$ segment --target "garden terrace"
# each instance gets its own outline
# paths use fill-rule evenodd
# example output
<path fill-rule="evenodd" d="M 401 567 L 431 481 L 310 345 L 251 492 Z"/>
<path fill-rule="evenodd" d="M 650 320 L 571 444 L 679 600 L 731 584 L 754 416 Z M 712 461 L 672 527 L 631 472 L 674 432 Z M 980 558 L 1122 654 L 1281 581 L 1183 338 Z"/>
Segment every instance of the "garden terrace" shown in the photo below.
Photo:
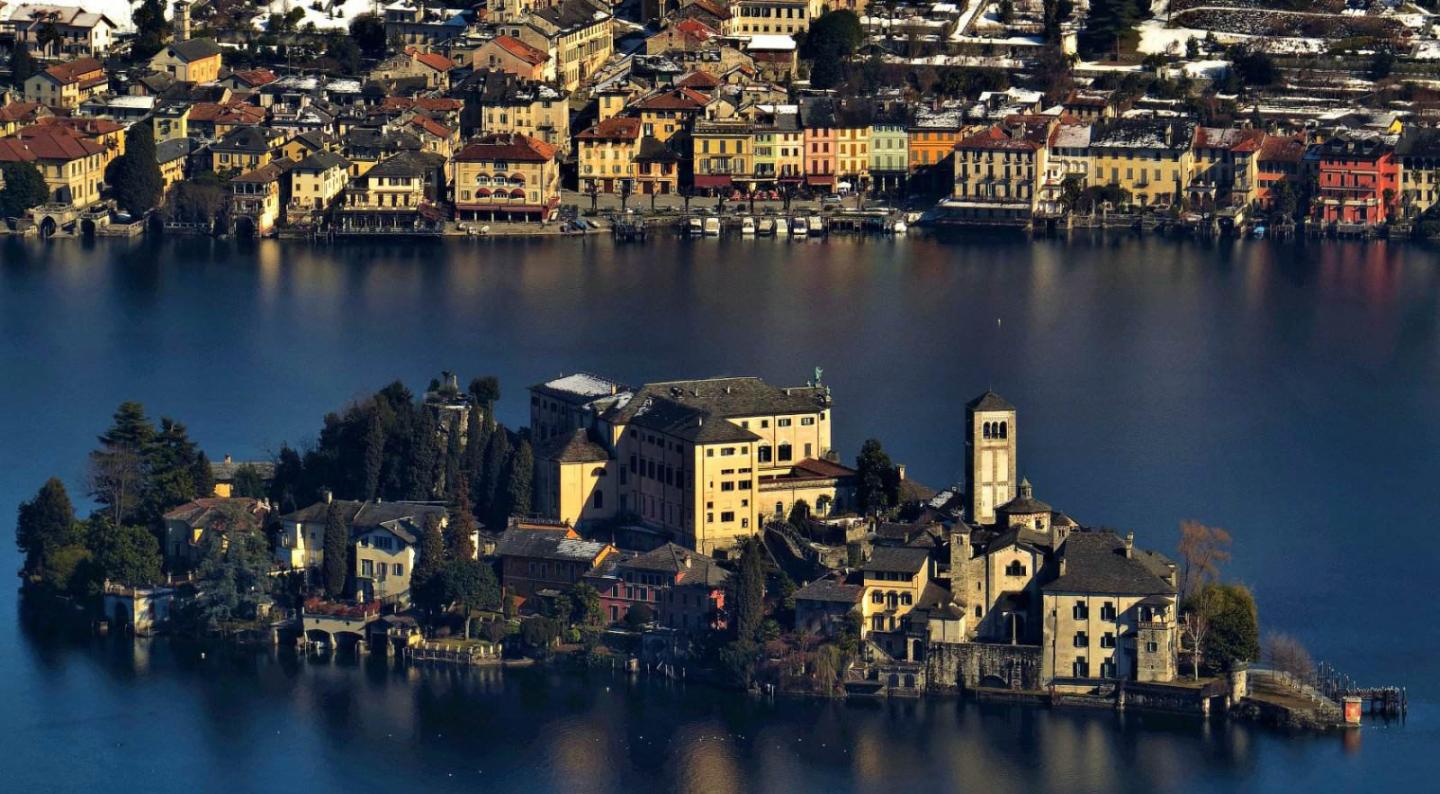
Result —
<path fill-rule="evenodd" d="M 1408 33 L 1408 29 L 1398 20 L 1378 17 L 1252 10 L 1208 6 L 1174 14 L 1171 19 L 1173 24 L 1180 27 L 1253 36 L 1274 37 L 1338 39 L 1356 37 L 1369 37 L 1397 39 Z"/>

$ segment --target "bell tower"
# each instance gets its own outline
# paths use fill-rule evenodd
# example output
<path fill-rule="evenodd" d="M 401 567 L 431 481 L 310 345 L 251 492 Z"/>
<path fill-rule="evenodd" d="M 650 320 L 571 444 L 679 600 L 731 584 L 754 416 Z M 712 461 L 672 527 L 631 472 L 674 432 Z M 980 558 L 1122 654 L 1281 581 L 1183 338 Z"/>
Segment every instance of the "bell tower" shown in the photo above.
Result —
<path fill-rule="evenodd" d="M 1016 442 L 1017 435 L 1015 407 L 996 393 L 988 390 L 967 404 L 966 471 L 966 485 L 968 493 L 968 519 L 972 524 L 987 525 L 995 522 L 995 508 L 1015 498 L 1017 481 Z"/>

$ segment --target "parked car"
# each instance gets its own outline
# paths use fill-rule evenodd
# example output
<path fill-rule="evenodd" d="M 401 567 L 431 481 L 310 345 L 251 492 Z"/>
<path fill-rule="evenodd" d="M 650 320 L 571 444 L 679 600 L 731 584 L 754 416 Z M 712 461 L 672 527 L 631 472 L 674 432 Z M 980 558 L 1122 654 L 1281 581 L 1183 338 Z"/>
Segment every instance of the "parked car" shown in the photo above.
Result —
<path fill-rule="evenodd" d="M 822 197 L 821 202 L 821 208 L 837 208 L 842 206 L 842 196 L 832 194 Z"/>

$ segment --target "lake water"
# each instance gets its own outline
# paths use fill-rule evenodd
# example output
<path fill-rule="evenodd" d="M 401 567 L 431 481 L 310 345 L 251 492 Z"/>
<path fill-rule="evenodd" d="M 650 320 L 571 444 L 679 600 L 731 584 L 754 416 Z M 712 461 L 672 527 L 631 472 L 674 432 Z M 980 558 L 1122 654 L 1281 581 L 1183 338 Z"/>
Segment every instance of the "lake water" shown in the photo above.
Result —
<path fill-rule="evenodd" d="M 53 473 L 80 491 L 86 452 L 123 398 L 184 421 L 211 455 L 257 456 L 312 437 L 324 412 L 399 376 L 417 390 L 443 369 L 502 378 L 501 421 L 523 423 L 526 385 L 578 368 L 630 381 L 752 373 L 778 384 L 800 384 L 820 365 L 835 397 L 836 444 L 850 456 L 872 435 L 918 480 L 939 487 L 960 477 L 964 401 L 991 386 L 1019 406 L 1020 467 L 1040 497 L 1084 522 L 1135 530 L 1139 543 L 1171 551 L 1182 518 L 1226 526 L 1236 537 L 1230 574 L 1255 588 L 1264 626 L 1296 633 L 1320 657 L 1370 683 L 1408 685 L 1413 708 L 1406 724 L 1369 724 L 1351 741 L 1149 717 L 984 707 L 947 701 L 887 704 L 773 703 L 604 676 L 420 674 L 279 658 L 202 660 L 192 648 L 58 637 L 22 621 L 13 588 L 0 586 L 0 712 L 6 781 L 48 790 L 96 788 L 164 790 L 429 786 L 547 791 L 640 789 L 820 791 L 931 787 L 997 790 L 1351 790 L 1432 783 L 1440 743 L 1435 521 L 1440 500 L 1440 251 L 1416 245 L 1182 242 L 1114 235 L 1050 241 L 977 236 L 950 240 L 665 240 L 623 248 L 604 241 L 467 241 L 333 246 L 203 241 L 0 243 L 0 513 L 8 534 L 16 506 Z M 19 566 L 10 542 L 0 545 L 0 572 Z"/>

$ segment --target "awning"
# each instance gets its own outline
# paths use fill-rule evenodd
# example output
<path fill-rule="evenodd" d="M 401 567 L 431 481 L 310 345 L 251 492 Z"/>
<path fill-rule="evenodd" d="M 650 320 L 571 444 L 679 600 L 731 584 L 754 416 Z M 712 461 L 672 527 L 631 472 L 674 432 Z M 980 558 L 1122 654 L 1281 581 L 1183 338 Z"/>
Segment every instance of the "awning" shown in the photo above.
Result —
<path fill-rule="evenodd" d="M 728 175 L 706 175 L 696 174 L 694 177 L 694 186 L 707 188 L 720 187 L 727 187 L 731 185 L 731 177 Z"/>
<path fill-rule="evenodd" d="M 479 197 L 488 197 L 492 195 L 492 191 L 487 188 L 479 188 L 475 194 Z"/>
<path fill-rule="evenodd" d="M 525 192 L 520 189 L 514 189 L 510 191 L 510 197 L 513 198 L 523 199 L 525 196 Z"/>
<path fill-rule="evenodd" d="M 509 177 L 510 182 L 514 184 L 518 184 L 522 185 L 526 183 L 525 175 L 518 173 L 512 173 Z"/>

